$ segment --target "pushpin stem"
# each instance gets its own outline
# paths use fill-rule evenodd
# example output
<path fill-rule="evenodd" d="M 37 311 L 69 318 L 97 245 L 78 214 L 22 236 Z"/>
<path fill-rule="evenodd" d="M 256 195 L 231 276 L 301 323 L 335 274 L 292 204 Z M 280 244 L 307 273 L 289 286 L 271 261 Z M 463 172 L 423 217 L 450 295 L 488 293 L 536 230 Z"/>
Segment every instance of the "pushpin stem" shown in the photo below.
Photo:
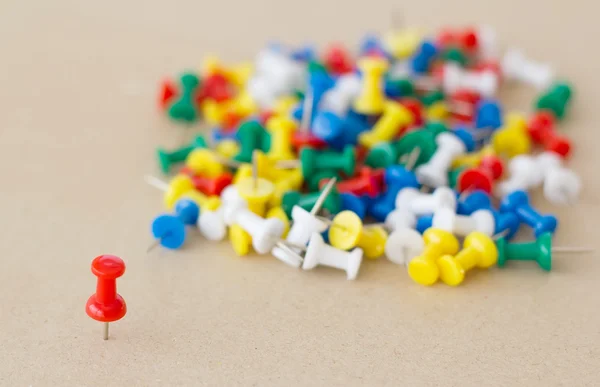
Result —
<path fill-rule="evenodd" d="M 169 186 L 167 183 L 160 179 L 150 175 L 144 175 L 144 180 L 150 185 L 160 190 L 165 192 L 168 190 Z"/>
<path fill-rule="evenodd" d="M 508 229 L 506 229 L 492 236 L 492 240 L 497 240 L 504 237 L 509 234 L 510 230 Z"/>
<path fill-rule="evenodd" d="M 406 163 L 405 168 L 407 171 L 411 171 L 413 169 L 417 162 L 421 153 L 421 148 L 419 147 L 415 147 L 410 153 L 408 156 Z"/>
<path fill-rule="evenodd" d="M 252 154 L 252 173 L 253 185 L 253 189 L 255 192 L 258 188 L 258 163 L 257 158 L 258 160 L 256 149 Z"/>
<path fill-rule="evenodd" d="M 149 253 L 159 245 L 160 245 L 161 239 L 163 238 L 158 238 L 147 248 L 146 253 Z"/>
<path fill-rule="evenodd" d="M 594 251 L 594 249 L 593 248 L 581 247 L 554 247 L 550 250 L 554 253 L 589 253 Z"/>
<path fill-rule="evenodd" d="M 109 324 L 110 323 L 106 322 L 103 325 L 103 338 L 104 340 L 108 340 L 109 334 Z"/>
<path fill-rule="evenodd" d="M 310 121 L 312 116 L 312 112 L 313 100 L 314 98 L 312 89 L 308 89 L 306 94 L 303 105 L 303 113 L 301 119 L 301 127 L 300 125 L 301 132 L 308 133 L 310 126 Z"/>
<path fill-rule="evenodd" d="M 317 200 L 313 206 L 310 212 L 310 216 L 315 216 L 320 210 L 324 203 L 327 197 L 333 188 L 338 178 L 334 177 L 330 179 L 319 196 Z"/>

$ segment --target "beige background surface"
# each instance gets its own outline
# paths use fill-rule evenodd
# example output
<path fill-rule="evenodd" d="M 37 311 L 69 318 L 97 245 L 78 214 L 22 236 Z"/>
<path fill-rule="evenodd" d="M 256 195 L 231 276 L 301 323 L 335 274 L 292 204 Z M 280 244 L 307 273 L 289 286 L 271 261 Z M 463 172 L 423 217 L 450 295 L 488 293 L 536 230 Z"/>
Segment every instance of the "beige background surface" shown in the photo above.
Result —
<path fill-rule="evenodd" d="M 364 264 L 358 279 L 349 283 L 338 270 L 295 271 L 269 257 L 235 258 L 228 244 L 215 245 L 194 237 L 184 251 L 143 253 L 149 242 L 148 223 L 161 209 L 161 194 L 143 183 L 142 174 L 156 172 L 153 149 L 158 145 L 171 146 L 179 142 L 180 130 L 155 111 L 155 93 L 159 78 L 199 64 L 204 54 L 216 51 L 228 62 L 251 57 L 270 38 L 288 43 L 342 41 L 355 44 L 366 31 L 384 31 L 389 25 L 388 12 L 394 7 L 402 10 L 406 23 L 433 30 L 442 25 L 486 22 L 496 27 L 504 45 L 518 45 L 534 58 L 554 63 L 561 74 L 575 83 L 577 94 L 570 117 L 561 127 L 578 146 L 571 164 L 585 179 L 585 191 L 576 207 L 554 209 L 538 196 L 537 202 L 544 210 L 557 210 L 561 223 L 555 244 L 598 247 L 599 212 L 597 170 L 598 55 L 595 41 L 600 31 L 592 1 L 449 1 L 429 2 L 356 1 L 337 6 L 331 1 L 126 1 L 85 2 L 63 0 L 30 2 L 0 1 L 0 237 L 0 386 L 168 385 L 480 385 L 501 386 L 598 385 L 600 376 L 599 255 L 556 257 L 554 271 L 548 275 L 529 263 L 470 276 L 465 286 L 453 289 L 443 286 L 424 288 L 412 284 L 404 271 L 384 260 Z M 125 319 L 111 325 L 111 341 L 101 341 L 101 325 L 85 316 L 84 306 L 96 283 L 89 269 L 90 260 L 103 252 L 123 256 L 129 268 L 118 284 L 130 310 Z M 528 107 L 534 93 L 524 88 L 505 91 L 509 107 Z"/>

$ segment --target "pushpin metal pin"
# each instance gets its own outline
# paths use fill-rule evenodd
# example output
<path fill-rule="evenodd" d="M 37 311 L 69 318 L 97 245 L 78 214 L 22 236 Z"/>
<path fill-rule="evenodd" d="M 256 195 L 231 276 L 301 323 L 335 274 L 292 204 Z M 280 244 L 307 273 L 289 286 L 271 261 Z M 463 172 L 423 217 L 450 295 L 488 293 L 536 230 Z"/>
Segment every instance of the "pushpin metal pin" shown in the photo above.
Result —
<path fill-rule="evenodd" d="M 301 118 L 300 131 L 304 133 L 308 133 L 310 128 L 310 122 L 312 115 L 312 109 L 314 98 L 312 89 L 309 89 L 303 103 L 303 114 Z"/>
<path fill-rule="evenodd" d="M 333 188 L 338 178 L 334 177 L 329 180 L 313 206 L 310 212 L 310 216 L 315 216 L 319 211 L 322 207 L 329 194 Z"/>

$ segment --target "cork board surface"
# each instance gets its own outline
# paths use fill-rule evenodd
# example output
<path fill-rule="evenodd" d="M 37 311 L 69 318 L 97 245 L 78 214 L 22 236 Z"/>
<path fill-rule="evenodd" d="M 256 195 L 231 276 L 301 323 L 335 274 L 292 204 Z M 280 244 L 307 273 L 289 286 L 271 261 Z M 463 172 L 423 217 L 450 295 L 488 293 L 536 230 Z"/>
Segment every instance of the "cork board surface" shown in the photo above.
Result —
<path fill-rule="evenodd" d="M 296 271 L 268 256 L 235 259 L 228 243 L 214 244 L 193 237 L 184 251 L 144 253 L 150 239 L 147 225 L 161 209 L 161 194 L 141 181 L 145 173 L 158 173 L 153 156 L 155 145 L 173 146 L 181 142 L 181 129 L 163 118 L 155 109 L 155 93 L 160 78 L 199 65 L 204 54 L 214 52 L 229 62 L 250 58 L 270 39 L 295 44 L 312 41 L 322 44 L 335 40 L 355 44 L 365 32 L 387 30 L 390 9 L 398 8 L 406 24 L 434 31 L 441 26 L 485 22 L 495 27 L 504 45 L 521 47 L 531 57 L 554 64 L 559 73 L 576 84 L 572 114 L 559 128 L 577 145 L 570 165 L 582 175 L 585 185 L 580 201 L 571 208 L 552 207 L 536 192 L 534 202 L 543 210 L 556 212 L 561 222 L 555 245 L 595 247 L 598 252 L 599 185 L 597 174 L 598 55 L 593 41 L 600 33 L 592 1 L 425 1 L 400 3 L 387 0 L 356 2 L 263 0 L 244 2 L 173 1 L 35 2 L 7 0 L 0 3 L 0 107 L 0 214 L 0 268 L 0 386 L 159 386 L 174 385 L 251 386 L 319 385 L 570 386 L 597 385 L 600 377 L 600 265 L 597 254 L 557 256 L 551 274 L 525 263 L 470 275 L 464 286 L 423 288 L 413 284 L 403 270 L 384 259 L 364 264 L 357 280 L 351 283 L 337 270 Z M 128 269 L 117 285 L 130 308 L 124 319 L 111 325 L 111 340 L 101 341 L 101 325 L 85 316 L 84 306 L 96 283 L 88 267 L 92 258 L 105 252 L 124 257 Z M 507 107 L 528 110 L 535 93 L 527 87 L 515 87 L 501 93 Z M 202 129 L 191 128 L 188 137 Z"/>

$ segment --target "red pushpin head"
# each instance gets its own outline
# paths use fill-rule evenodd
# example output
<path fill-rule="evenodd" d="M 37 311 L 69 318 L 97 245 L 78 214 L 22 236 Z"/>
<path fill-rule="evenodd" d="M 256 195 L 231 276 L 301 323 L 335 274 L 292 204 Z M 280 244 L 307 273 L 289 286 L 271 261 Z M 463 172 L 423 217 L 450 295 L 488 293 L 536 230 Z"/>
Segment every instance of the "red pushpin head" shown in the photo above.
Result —
<path fill-rule="evenodd" d="M 501 159 L 495 156 L 491 155 L 489 156 L 485 156 L 478 167 L 464 170 L 459 176 L 457 182 L 457 189 L 460 193 L 467 191 L 482 190 L 489 194 L 492 193 L 494 182 L 501 177 L 504 167 Z"/>
<path fill-rule="evenodd" d="M 89 298 L 86 305 L 86 313 L 95 320 L 107 323 L 116 321 L 125 316 L 127 309 L 125 301 L 116 291 L 116 279 L 123 275 L 125 271 L 125 266 L 124 262 L 121 258 L 111 255 L 100 255 L 93 260 L 91 266 L 92 273 L 98 277 L 97 284 L 96 293 Z M 109 338 L 107 328 L 105 331 L 105 339 Z"/>
<path fill-rule="evenodd" d="M 164 79 L 161 84 L 159 94 L 159 101 L 158 101 L 160 109 L 166 109 L 177 93 L 175 87 L 171 81 L 167 79 Z"/>

